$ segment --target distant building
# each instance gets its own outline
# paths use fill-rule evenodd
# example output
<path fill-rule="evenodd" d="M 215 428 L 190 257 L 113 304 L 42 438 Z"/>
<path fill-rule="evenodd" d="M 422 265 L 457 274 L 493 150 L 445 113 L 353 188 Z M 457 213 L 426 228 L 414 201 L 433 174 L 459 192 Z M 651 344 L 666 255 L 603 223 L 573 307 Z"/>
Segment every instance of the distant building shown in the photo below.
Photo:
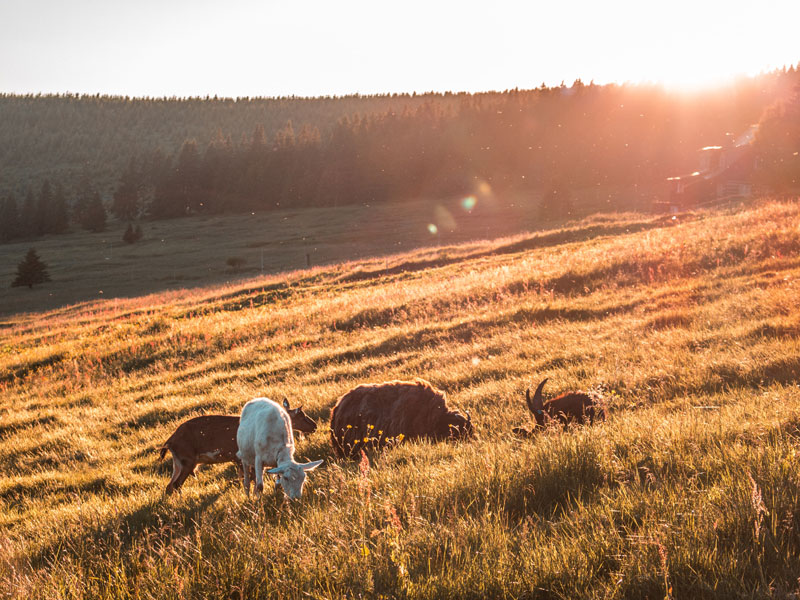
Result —
<path fill-rule="evenodd" d="M 690 209 L 711 202 L 735 198 L 748 198 L 753 195 L 752 181 L 756 160 L 752 145 L 757 125 L 751 125 L 747 131 L 735 139 L 731 139 L 721 146 L 708 146 L 699 150 L 698 169 L 692 173 L 668 178 L 669 188 L 669 198 L 667 202 L 659 202 L 657 208 L 678 212 Z"/>

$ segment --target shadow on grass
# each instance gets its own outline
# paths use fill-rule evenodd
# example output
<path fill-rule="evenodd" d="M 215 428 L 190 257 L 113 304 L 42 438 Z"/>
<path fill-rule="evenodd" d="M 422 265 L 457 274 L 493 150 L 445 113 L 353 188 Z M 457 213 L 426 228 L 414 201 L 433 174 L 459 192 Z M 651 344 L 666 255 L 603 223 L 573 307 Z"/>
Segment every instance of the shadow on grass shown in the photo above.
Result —
<path fill-rule="evenodd" d="M 74 500 L 74 493 L 88 493 L 97 494 L 102 492 L 109 493 L 123 494 L 135 489 L 136 485 L 118 482 L 105 476 L 81 476 L 77 475 L 70 480 L 66 481 L 62 478 L 42 476 L 24 478 L 4 488 L 0 494 L 0 498 L 10 506 L 21 505 L 27 500 L 39 498 L 46 495 L 49 502 L 56 504 L 61 500 L 68 501 Z"/>
<path fill-rule="evenodd" d="M 196 413 L 197 415 L 204 414 L 209 409 L 219 405 L 214 401 L 206 401 L 176 409 L 169 409 L 163 408 L 153 409 L 125 421 L 119 422 L 107 428 L 104 432 L 106 437 L 112 439 L 118 439 L 124 435 L 126 430 L 131 429 L 140 429 L 144 428 L 148 429 L 175 421 Z"/>
<path fill-rule="evenodd" d="M 525 308 L 493 317 L 446 325 L 429 325 L 412 332 L 392 335 L 379 342 L 321 356 L 310 363 L 311 367 L 317 369 L 331 362 L 349 362 L 392 355 L 404 351 L 419 351 L 426 347 L 440 344 L 446 341 L 469 343 L 479 336 L 491 334 L 493 330 L 511 323 L 522 323 L 537 324 L 552 321 L 584 322 L 604 319 L 615 315 L 633 311 L 640 303 L 634 302 L 618 306 L 598 309 L 573 309 L 546 307 L 538 309 Z M 365 311 L 354 317 L 351 321 L 362 326 L 376 327 L 391 324 L 392 309 L 384 311 Z M 367 315 L 372 315 L 376 320 L 367 319 Z"/>
<path fill-rule="evenodd" d="M 54 423 L 58 423 L 58 418 L 52 414 L 39 417 L 15 422 L 0 423 L 0 441 L 7 436 L 13 435 L 23 430 L 29 429 L 40 425 L 44 426 L 49 425 Z"/>
<path fill-rule="evenodd" d="M 0 383 L 11 383 L 18 379 L 23 379 L 47 367 L 50 367 L 62 361 L 66 358 L 66 353 L 54 353 L 43 358 L 23 363 L 15 367 L 11 367 L 6 371 L 0 374 Z"/>
<path fill-rule="evenodd" d="M 0 463 L 6 472 L 11 471 L 32 472 L 38 470 L 44 470 L 57 469 L 63 462 L 80 458 L 80 452 L 63 436 L 43 440 L 38 444 L 26 446 L 16 446 L 0 455 Z"/>
<path fill-rule="evenodd" d="M 147 502 L 127 514 L 115 514 L 107 522 L 91 527 L 82 528 L 80 532 L 55 540 L 51 543 L 32 552 L 29 556 L 31 566 L 36 569 L 49 567 L 59 561 L 61 554 L 66 553 L 79 557 L 87 553 L 98 554 L 117 554 L 127 556 L 132 547 L 146 537 L 149 543 L 167 543 L 175 537 L 190 535 L 196 528 L 199 517 L 220 497 L 221 493 L 212 493 L 205 496 L 180 514 L 178 519 L 174 519 L 175 513 L 163 499 Z"/>
<path fill-rule="evenodd" d="M 601 487 L 610 485 L 612 480 L 605 467 L 600 444 L 590 438 L 574 434 L 571 429 L 566 431 L 544 433 L 538 438 L 517 442 L 524 445 L 539 444 L 538 451 L 523 450 L 508 455 L 508 463 L 488 469 L 484 463 L 481 468 L 484 473 L 465 475 L 450 485 L 445 493 L 440 494 L 430 508 L 439 515 L 453 511 L 478 516 L 501 508 L 515 523 L 534 513 L 545 519 L 554 520 L 564 513 L 580 505 L 589 503 Z"/>
<path fill-rule="evenodd" d="M 556 320 L 575 322 L 595 320 L 630 312 L 640 305 L 640 301 L 614 306 L 610 306 L 599 309 L 581 308 L 547 307 L 534 309 L 530 308 L 522 308 L 510 313 L 502 313 L 493 318 L 472 321 L 459 325 L 477 330 L 500 326 L 510 323 L 544 323 Z M 386 308 L 368 308 L 348 318 L 335 321 L 331 326 L 331 330 L 350 331 L 360 329 L 379 328 L 408 321 L 408 315 L 421 312 L 427 314 L 432 312 L 442 314 L 454 309 L 463 309 L 464 300 L 459 297 L 448 301 L 440 302 L 437 306 L 431 307 L 423 303 L 412 303 Z M 505 291 L 514 295 L 523 295 L 528 293 L 530 289 L 526 282 L 515 282 L 508 285 Z M 582 290 L 582 280 L 575 285 Z"/>
<path fill-rule="evenodd" d="M 656 395 L 663 398 L 671 398 L 688 395 L 712 395 L 740 388 L 760 389 L 775 384 L 800 384 L 800 356 L 792 355 L 757 365 L 749 369 L 743 368 L 739 363 L 725 363 L 713 365 L 707 368 L 698 376 L 687 376 L 688 381 L 673 373 L 656 375 L 648 378 L 632 388 L 629 393 L 641 397 Z M 620 381 L 620 387 L 624 387 L 624 383 Z"/>
<path fill-rule="evenodd" d="M 434 259 L 405 262 L 390 268 L 368 271 L 360 271 L 343 276 L 339 281 L 357 281 L 380 278 L 386 276 L 437 268 L 474 259 L 518 253 L 530 250 L 586 241 L 603 236 L 616 236 L 644 231 L 673 225 L 670 220 L 656 219 L 651 221 L 618 225 L 593 225 L 581 228 L 569 229 L 543 234 L 538 234 L 526 239 L 494 248 L 466 254 L 454 257 L 443 257 Z"/>

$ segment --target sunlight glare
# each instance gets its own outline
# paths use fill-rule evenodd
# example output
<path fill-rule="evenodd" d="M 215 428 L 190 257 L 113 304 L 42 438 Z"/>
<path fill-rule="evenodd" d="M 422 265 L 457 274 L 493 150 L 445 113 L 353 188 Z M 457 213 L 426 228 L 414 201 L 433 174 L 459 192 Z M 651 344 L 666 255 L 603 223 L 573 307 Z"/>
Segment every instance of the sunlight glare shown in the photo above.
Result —
<path fill-rule="evenodd" d="M 434 224 L 430 223 L 432 224 L 428 224 L 427 228 L 429 232 L 433 235 L 436 235 L 438 232 L 438 227 Z"/>
<path fill-rule="evenodd" d="M 442 205 L 437 205 L 434 210 L 434 220 L 438 225 L 441 230 L 453 232 L 457 227 L 456 222 L 451 213 Z"/>
<path fill-rule="evenodd" d="M 474 207 L 475 207 L 477 203 L 477 199 L 473 194 L 462 199 L 461 204 L 462 208 L 467 212 L 471 212 Z"/>

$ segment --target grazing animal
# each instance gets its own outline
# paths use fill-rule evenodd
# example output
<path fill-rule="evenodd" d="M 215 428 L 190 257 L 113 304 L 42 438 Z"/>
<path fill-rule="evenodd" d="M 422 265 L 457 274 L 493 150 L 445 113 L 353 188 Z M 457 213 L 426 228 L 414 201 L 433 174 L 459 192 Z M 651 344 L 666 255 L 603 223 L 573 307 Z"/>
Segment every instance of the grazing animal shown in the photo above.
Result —
<path fill-rule="evenodd" d="M 560 422 L 565 426 L 572 422 L 592 424 L 597 419 L 605 419 L 605 413 L 601 403 L 601 399 L 596 395 L 578 391 L 571 391 L 565 392 L 553 399 L 543 402 L 542 392 L 544 385 L 549 379 L 545 378 L 538 386 L 533 397 L 530 396 L 530 389 L 526 390 L 526 402 L 529 409 L 534 415 L 536 428 L 543 428 L 550 422 L 554 420 Z M 525 437 L 532 435 L 532 431 L 519 427 L 514 427 L 512 433 Z"/>
<path fill-rule="evenodd" d="M 291 420 L 293 432 L 309 433 L 314 433 L 317 428 L 316 422 L 306 415 L 302 409 L 302 406 L 292 409 L 287 398 L 284 397 L 283 402 L 283 407 L 289 415 Z"/>
<path fill-rule="evenodd" d="M 170 494 L 181 487 L 189 475 L 193 475 L 197 464 L 213 464 L 235 462 L 241 478 L 243 476 L 241 464 L 236 455 L 238 449 L 236 435 L 240 420 L 239 416 L 221 415 L 205 415 L 190 419 L 181 424 L 160 449 L 160 459 L 164 460 L 167 450 L 171 451 L 173 462 L 173 473 L 165 493 Z M 283 405 L 290 417 L 293 430 L 306 433 L 312 433 L 316 430 L 317 424 L 303 412 L 302 406 L 291 410 L 288 399 L 284 398 Z"/>
<path fill-rule="evenodd" d="M 282 487 L 285 493 L 292 499 L 300 499 L 307 472 L 316 468 L 324 461 L 320 460 L 307 463 L 297 463 L 294 459 L 294 445 L 291 419 L 286 410 L 274 401 L 264 398 L 257 398 L 248 402 L 243 408 L 236 436 L 238 448 L 236 455 L 243 464 L 243 482 L 246 495 L 249 496 L 253 469 L 255 469 L 256 494 L 263 492 L 263 471 L 265 466 L 273 467 L 267 472 L 276 476 L 276 493 Z"/>
<path fill-rule="evenodd" d="M 364 384 L 358 386 L 339 398 L 331 413 L 331 441 L 334 452 L 338 458 L 356 458 L 362 448 L 381 447 L 388 443 L 410 439 L 426 438 L 437 441 L 448 439 L 467 439 L 474 433 L 469 412 L 465 418 L 459 411 L 448 411 L 446 404 L 446 394 L 421 378 L 414 381 L 392 381 L 379 384 Z"/>

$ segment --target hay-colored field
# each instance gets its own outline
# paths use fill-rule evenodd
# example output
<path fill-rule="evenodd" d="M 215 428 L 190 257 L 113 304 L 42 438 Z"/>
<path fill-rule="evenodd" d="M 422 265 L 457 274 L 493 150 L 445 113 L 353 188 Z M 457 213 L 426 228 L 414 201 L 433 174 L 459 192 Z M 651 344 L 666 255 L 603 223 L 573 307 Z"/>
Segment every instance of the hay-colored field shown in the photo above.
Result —
<path fill-rule="evenodd" d="M 520 598 L 795 598 L 800 591 L 800 204 L 763 201 L 752 205 L 667 218 L 631 214 L 583 220 L 563 229 L 328 266 L 224 286 L 79 305 L 48 312 L 5 317 L 0 358 L 0 595 L 23 598 Z M 288 396 L 322 424 L 317 433 L 297 443 L 299 459 L 327 459 L 324 467 L 310 474 L 302 502 L 288 503 L 274 496 L 246 501 L 231 465 L 205 468 L 174 497 L 162 497 L 171 467 L 158 461 L 158 448 L 182 419 L 206 412 L 234 412 L 255 395 Z M 359 382 L 421 376 L 448 392 L 450 405 L 471 411 L 478 439 L 462 444 L 408 444 L 371 456 L 369 466 L 332 460 L 326 420 L 336 397 Z M 528 441 L 512 438 L 510 428 L 531 422 L 523 403 L 524 390 L 546 376 L 550 392 L 569 387 L 598 388 L 607 396 L 608 420 L 601 426 L 548 431 Z"/>

